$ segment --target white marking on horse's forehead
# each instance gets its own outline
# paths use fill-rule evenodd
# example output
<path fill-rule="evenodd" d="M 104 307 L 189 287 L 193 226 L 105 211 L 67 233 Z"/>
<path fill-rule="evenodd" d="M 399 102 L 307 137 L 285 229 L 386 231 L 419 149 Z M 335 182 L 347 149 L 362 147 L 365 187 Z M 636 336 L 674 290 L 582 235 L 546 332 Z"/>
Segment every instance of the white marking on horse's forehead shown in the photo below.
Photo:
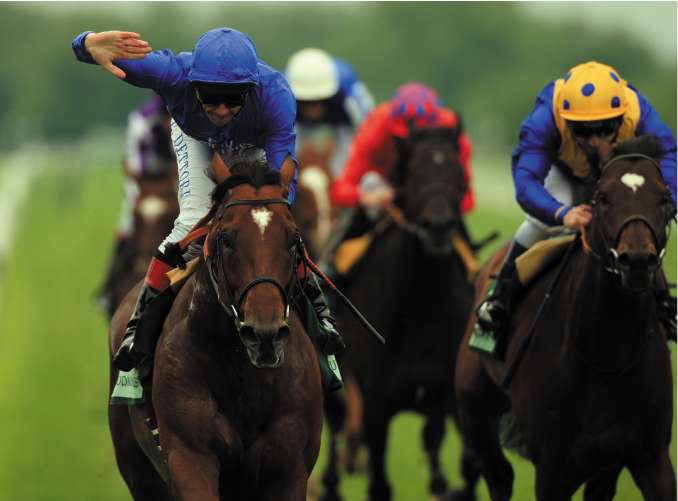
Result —
<path fill-rule="evenodd" d="M 628 187 L 635 193 L 638 189 L 644 185 L 645 181 L 644 176 L 638 174 L 632 173 L 626 173 L 620 179 L 622 183 Z"/>
<path fill-rule="evenodd" d="M 144 219 L 155 219 L 159 217 L 166 211 L 167 207 L 167 203 L 159 197 L 155 196 L 147 196 L 139 203 L 138 210 Z"/>
<path fill-rule="evenodd" d="M 438 165 L 442 164 L 444 160 L 444 154 L 441 152 L 435 152 L 433 158 L 434 163 Z"/>
<path fill-rule="evenodd" d="M 268 208 L 263 207 L 252 208 L 251 213 L 254 221 L 259 228 L 261 233 L 262 239 L 265 231 L 272 217 L 273 213 Z"/>

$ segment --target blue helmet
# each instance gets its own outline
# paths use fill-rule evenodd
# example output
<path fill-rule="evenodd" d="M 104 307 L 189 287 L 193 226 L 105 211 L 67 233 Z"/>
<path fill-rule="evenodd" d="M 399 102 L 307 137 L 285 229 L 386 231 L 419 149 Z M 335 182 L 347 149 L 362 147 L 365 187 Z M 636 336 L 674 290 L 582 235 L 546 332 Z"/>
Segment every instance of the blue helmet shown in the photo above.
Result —
<path fill-rule="evenodd" d="M 259 84 L 258 58 L 254 44 L 248 36 L 234 29 L 228 28 L 217 28 L 204 33 L 198 40 L 193 51 L 193 59 L 187 79 L 192 82 L 203 82 L 217 84 L 248 84 L 255 85 Z"/>

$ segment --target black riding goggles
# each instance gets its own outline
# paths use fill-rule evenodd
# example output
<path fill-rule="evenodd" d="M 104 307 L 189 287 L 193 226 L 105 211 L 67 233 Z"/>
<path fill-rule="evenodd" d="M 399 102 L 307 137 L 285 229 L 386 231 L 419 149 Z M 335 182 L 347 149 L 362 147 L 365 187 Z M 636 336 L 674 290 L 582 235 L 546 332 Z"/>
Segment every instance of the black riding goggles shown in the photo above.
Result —
<path fill-rule="evenodd" d="M 615 119 L 595 122 L 568 122 L 568 125 L 573 135 L 579 138 L 586 139 L 593 137 L 591 136 L 604 137 L 609 136 L 616 133 L 622 121 L 616 118 Z"/>
<path fill-rule="evenodd" d="M 232 108 L 244 106 L 248 94 L 251 90 L 251 87 L 214 85 L 194 84 L 197 99 L 201 104 L 211 106 L 217 106 L 223 103 L 228 108 Z"/>

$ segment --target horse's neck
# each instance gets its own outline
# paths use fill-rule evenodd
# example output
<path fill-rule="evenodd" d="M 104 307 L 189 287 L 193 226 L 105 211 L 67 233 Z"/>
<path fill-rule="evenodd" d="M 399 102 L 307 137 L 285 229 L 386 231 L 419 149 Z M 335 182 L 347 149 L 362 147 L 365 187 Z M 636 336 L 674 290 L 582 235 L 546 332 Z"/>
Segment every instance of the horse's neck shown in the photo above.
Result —
<path fill-rule="evenodd" d="M 566 320 L 567 334 L 573 344 L 590 360 L 595 361 L 602 366 L 612 366 L 616 362 L 632 359 L 633 353 L 641 349 L 646 340 L 650 323 L 656 316 L 656 307 L 652 291 L 633 293 L 624 289 L 618 276 L 606 270 L 596 260 L 579 251 L 571 268 L 573 279 L 570 284 L 565 307 L 569 314 Z"/>
<path fill-rule="evenodd" d="M 404 294 L 402 300 L 407 304 L 401 305 L 417 309 L 418 315 L 425 312 L 421 310 L 429 309 L 438 310 L 440 301 L 451 300 L 459 290 L 459 284 L 466 283 L 466 270 L 458 256 L 454 252 L 441 256 L 432 256 L 426 253 L 422 245 L 416 237 L 401 229 L 402 233 L 395 254 L 397 263 L 393 270 L 394 274 L 399 275 L 398 285 L 400 289 L 399 293 Z M 432 297 L 436 297 L 436 301 L 431 301 Z"/>

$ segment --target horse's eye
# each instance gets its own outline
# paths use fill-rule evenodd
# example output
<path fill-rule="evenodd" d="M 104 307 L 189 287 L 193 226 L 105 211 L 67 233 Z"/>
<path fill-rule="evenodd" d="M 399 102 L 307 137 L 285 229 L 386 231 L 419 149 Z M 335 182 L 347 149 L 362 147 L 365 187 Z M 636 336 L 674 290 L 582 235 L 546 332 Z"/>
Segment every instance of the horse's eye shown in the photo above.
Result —
<path fill-rule="evenodd" d="M 596 202 L 604 206 L 606 206 L 610 204 L 608 197 L 603 193 L 598 193 L 597 197 L 596 198 Z"/>
<path fill-rule="evenodd" d="M 234 242 L 232 237 L 230 234 L 223 230 L 219 230 L 218 234 L 217 236 L 218 240 L 224 248 L 229 249 L 229 250 L 233 248 Z"/>

